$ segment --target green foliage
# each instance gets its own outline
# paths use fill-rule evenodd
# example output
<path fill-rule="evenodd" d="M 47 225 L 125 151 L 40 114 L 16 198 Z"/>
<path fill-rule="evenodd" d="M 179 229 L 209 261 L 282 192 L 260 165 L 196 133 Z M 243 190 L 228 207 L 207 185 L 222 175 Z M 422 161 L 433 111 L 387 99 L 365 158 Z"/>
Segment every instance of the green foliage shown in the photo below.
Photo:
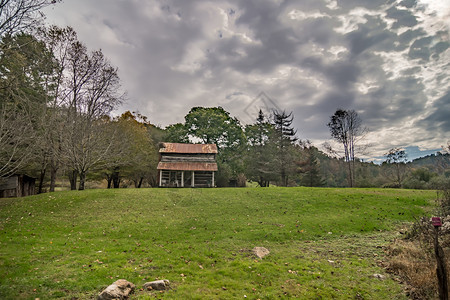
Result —
<path fill-rule="evenodd" d="M 127 180 L 132 182 L 135 187 L 140 188 L 144 182 L 144 180 L 152 177 L 156 177 L 156 167 L 158 158 L 158 154 L 156 146 L 152 140 L 148 129 L 151 125 L 140 114 L 139 116 L 127 111 L 113 121 L 112 125 L 115 129 L 115 134 L 118 135 L 117 142 L 109 158 L 111 167 L 105 172 L 108 182 L 108 188 L 113 187 L 118 188 L 121 181 Z M 151 186 L 155 183 L 151 180 L 147 180 Z"/>
<path fill-rule="evenodd" d="M 165 139 L 164 137 L 165 142 L 180 143 L 189 143 L 189 137 L 188 132 L 184 124 L 178 123 L 167 126 L 165 129 Z"/>
<path fill-rule="evenodd" d="M 274 171 L 276 169 L 275 162 L 276 148 L 274 144 L 271 140 L 271 138 L 274 134 L 274 127 L 265 117 L 261 110 L 255 124 L 247 125 L 245 128 L 245 133 L 248 143 L 248 148 L 245 160 L 245 165 L 246 167 L 245 172 L 249 180 L 258 182 L 260 187 L 265 187 L 269 186 L 270 181 L 276 181 L 277 177 Z"/>
<path fill-rule="evenodd" d="M 389 231 L 423 213 L 424 207 L 430 207 L 429 200 L 435 197 L 435 192 L 384 189 L 260 188 L 226 189 L 136 189 L 69 191 L 15 199 L 2 199 L 0 206 L 1 251 L 0 262 L 0 299 L 39 299 L 72 298 L 93 299 L 104 288 L 119 278 L 124 278 L 136 284 L 138 289 L 132 299 L 158 298 L 173 299 L 233 299 L 246 297 L 257 299 L 291 298 L 312 299 L 351 299 L 359 297 L 382 299 L 406 299 L 400 285 L 389 276 L 382 281 L 370 277 L 376 273 L 386 274 L 377 264 L 385 256 L 382 247 L 389 243 L 394 235 Z M 163 293 L 138 291 L 144 283 L 156 279 L 169 279 L 173 288 Z M 262 260 L 254 257 L 250 251 L 254 246 L 264 246 L 272 252 Z"/>
<path fill-rule="evenodd" d="M 24 102 L 28 103 L 45 104 L 49 100 L 48 91 L 53 82 L 51 77 L 54 70 L 57 66 L 53 59 L 53 55 L 46 47 L 45 43 L 39 41 L 33 36 L 26 34 L 19 34 L 21 35 L 3 37 L 0 44 L 1 53 L 0 54 L 0 94 L 3 100 L 12 103 L 19 108 Z"/>
<path fill-rule="evenodd" d="M 226 181 L 224 177 L 229 176 L 228 180 L 232 179 L 237 180 L 238 175 L 244 171 L 242 152 L 246 149 L 246 138 L 240 123 L 237 119 L 230 116 L 229 112 L 225 111 L 222 107 L 193 107 L 185 117 L 185 127 L 188 133 L 194 140 L 198 139 L 207 144 L 211 143 L 216 144 L 219 150 L 217 158 L 219 165 L 218 178 L 224 178 L 218 181 L 218 186 L 228 186 L 219 184 Z M 232 173 L 230 173 L 222 167 L 226 165 Z"/>
<path fill-rule="evenodd" d="M 3 36 L 0 45 L 0 166 L 0 176 L 6 175 L 16 172 L 23 172 L 28 165 L 39 161 L 40 156 L 36 158 L 46 146 L 44 137 L 47 132 L 46 122 L 48 117 L 46 105 L 51 101 L 54 88 L 53 71 L 57 66 L 50 51 L 46 48 L 45 44 L 28 34 L 21 34 L 14 36 Z"/>
<path fill-rule="evenodd" d="M 185 126 L 188 132 L 192 137 L 200 139 L 203 143 L 210 144 L 210 143 L 215 144 L 221 149 L 233 149 L 245 144 L 245 137 L 239 121 L 235 118 L 231 117 L 230 114 L 221 107 L 213 107 L 209 108 L 205 107 L 193 107 L 185 117 Z"/>
<path fill-rule="evenodd" d="M 289 115 L 286 111 L 274 111 L 273 124 L 274 129 L 271 137 L 271 141 L 277 149 L 275 159 L 276 170 L 279 176 L 279 182 L 281 186 L 288 186 L 289 182 L 289 177 L 294 174 L 295 170 L 292 163 L 295 159 L 295 151 L 293 145 L 298 140 L 296 136 L 296 130 L 292 127 L 293 117 L 292 111 Z"/>
<path fill-rule="evenodd" d="M 404 185 L 406 188 L 417 189 L 427 189 L 432 187 L 429 184 L 430 180 L 434 177 L 438 175 L 437 174 L 432 172 L 428 169 L 424 167 L 411 171 L 408 177 L 405 181 Z"/>
<path fill-rule="evenodd" d="M 308 143 L 304 145 L 302 150 L 303 154 L 303 160 L 297 162 L 298 168 L 298 172 L 300 173 L 300 177 L 299 184 L 303 186 L 312 187 L 319 187 L 324 186 L 325 182 L 321 174 L 320 166 L 320 162 L 318 156 L 319 150 L 315 147 Z"/>

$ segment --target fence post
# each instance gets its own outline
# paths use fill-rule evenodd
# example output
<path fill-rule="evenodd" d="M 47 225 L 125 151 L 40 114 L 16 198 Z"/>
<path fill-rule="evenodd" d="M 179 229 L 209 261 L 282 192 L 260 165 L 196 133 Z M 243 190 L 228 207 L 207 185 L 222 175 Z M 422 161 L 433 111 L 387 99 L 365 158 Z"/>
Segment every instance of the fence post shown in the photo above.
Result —
<path fill-rule="evenodd" d="M 438 239 L 439 231 L 439 227 L 442 226 L 441 219 L 438 217 L 432 217 L 432 223 L 434 227 L 434 244 L 435 252 L 437 263 L 437 269 L 436 269 L 438 281 L 439 291 L 439 300 L 448 300 L 448 286 L 447 273 L 445 261 L 444 252 L 442 248 L 439 244 L 439 237 Z"/>

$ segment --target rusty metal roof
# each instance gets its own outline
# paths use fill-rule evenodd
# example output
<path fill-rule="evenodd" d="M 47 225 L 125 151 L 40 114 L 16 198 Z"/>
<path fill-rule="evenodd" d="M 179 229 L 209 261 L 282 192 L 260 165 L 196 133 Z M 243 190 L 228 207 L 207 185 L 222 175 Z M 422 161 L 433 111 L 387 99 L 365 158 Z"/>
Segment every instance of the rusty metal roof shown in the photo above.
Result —
<path fill-rule="evenodd" d="M 164 153 L 181 153 L 194 154 L 198 153 L 203 154 L 209 154 L 218 153 L 217 146 L 214 144 L 192 144 L 174 143 L 170 143 L 164 142 L 160 144 L 160 148 L 159 152 Z"/>
<path fill-rule="evenodd" d="M 185 171 L 216 171 L 218 170 L 217 165 L 217 163 L 213 163 L 193 162 L 159 162 L 157 168 L 159 170 Z"/>

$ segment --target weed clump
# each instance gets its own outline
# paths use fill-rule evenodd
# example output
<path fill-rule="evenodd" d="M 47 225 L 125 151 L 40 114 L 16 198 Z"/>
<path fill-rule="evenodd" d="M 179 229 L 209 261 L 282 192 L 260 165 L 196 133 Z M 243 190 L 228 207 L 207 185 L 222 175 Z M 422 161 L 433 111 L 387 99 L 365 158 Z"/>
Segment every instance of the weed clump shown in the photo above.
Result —
<path fill-rule="evenodd" d="M 394 243 L 387 247 L 387 253 L 389 258 L 387 270 L 399 276 L 400 280 L 406 284 L 406 291 L 408 296 L 412 299 L 439 299 L 438 284 L 436 272 L 436 258 L 434 250 L 434 245 L 435 229 L 432 225 L 429 217 L 420 217 L 412 224 L 410 229 L 403 239 L 397 239 Z M 438 232 L 438 238 L 444 254 L 446 258 L 446 268 L 450 271 L 450 229 L 450 180 L 439 186 L 437 192 L 435 215 L 443 216 L 441 217 L 443 225 Z"/>

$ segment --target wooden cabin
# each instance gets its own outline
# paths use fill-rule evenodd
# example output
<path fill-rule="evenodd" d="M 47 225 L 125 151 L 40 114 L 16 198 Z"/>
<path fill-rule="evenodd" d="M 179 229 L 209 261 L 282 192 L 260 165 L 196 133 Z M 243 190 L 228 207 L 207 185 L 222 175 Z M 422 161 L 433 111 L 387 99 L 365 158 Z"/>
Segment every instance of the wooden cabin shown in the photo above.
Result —
<path fill-rule="evenodd" d="M 160 159 L 157 168 L 159 172 L 159 187 L 215 187 L 215 173 L 217 170 L 216 156 L 218 152 L 216 144 L 197 144 L 167 143 L 165 142 L 160 144 Z"/>
<path fill-rule="evenodd" d="M 35 194 L 35 183 L 36 179 L 32 177 L 22 174 L 18 175 L 17 174 L 7 177 L 0 177 L 0 198 L 16 197 L 20 197 L 27 196 Z"/>

